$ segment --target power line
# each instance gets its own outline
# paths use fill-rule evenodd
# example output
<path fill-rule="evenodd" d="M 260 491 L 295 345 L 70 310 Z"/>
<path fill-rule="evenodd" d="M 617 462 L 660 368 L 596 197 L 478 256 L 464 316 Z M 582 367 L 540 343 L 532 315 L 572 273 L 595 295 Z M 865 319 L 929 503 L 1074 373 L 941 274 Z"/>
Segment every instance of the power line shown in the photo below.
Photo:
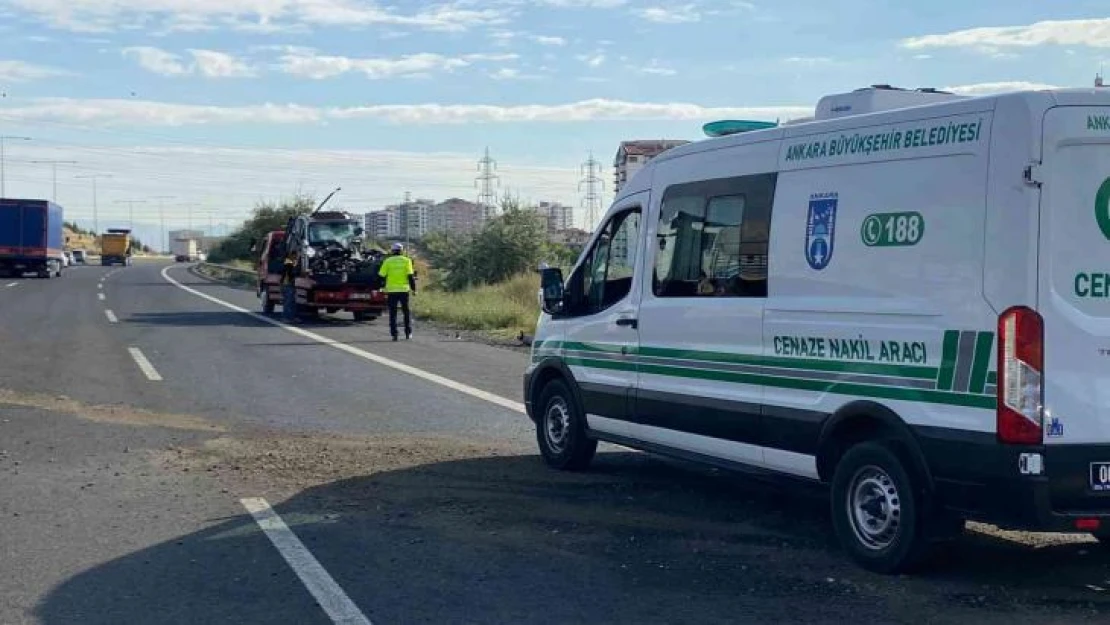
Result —
<path fill-rule="evenodd" d="M 57 164 L 77 164 L 77 161 L 73 160 L 33 160 L 27 162 L 34 164 L 49 164 L 52 166 L 53 184 L 52 201 L 57 202 Z"/>
<path fill-rule="evenodd" d="M 496 214 L 496 205 L 497 199 L 494 190 L 494 186 L 500 186 L 500 177 L 494 173 L 497 168 L 497 163 L 490 155 L 488 146 L 485 150 L 483 158 L 478 161 L 478 169 L 480 173 L 475 182 L 479 189 L 477 203 L 483 207 L 484 218 L 490 218 Z"/>
<path fill-rule="evenodd" d="M 588 159 L 581 167 L 583 178 L 578 186 L 580 191 L 584 184 L 586 189 L 582 201 L 586 214 L 586 226 L 591 231 L 595 228 L 599 220 L 602 206 L 602 193 L 604 189 L 604 182 L 601 176 L 601 164 L 593 156 L 591 151 Z"/>

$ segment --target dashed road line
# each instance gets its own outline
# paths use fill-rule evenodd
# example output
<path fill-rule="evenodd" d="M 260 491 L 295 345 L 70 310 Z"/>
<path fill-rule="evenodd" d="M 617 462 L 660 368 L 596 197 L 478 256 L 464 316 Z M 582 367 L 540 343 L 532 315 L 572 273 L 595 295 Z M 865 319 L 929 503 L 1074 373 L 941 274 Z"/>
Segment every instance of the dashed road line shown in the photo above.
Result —
<path fill-rule="evenodd" d="M 4 286 L 7 288 L 9 288 L 17 286 L 20 283 L 16 282 L 13 282 L 6 285 Z"/>
<path fill-rule="evenodd" d="M 118 319 L 111 309 L 106 309 L 105 314 L 109 322 L 114 324 L 118 323 Z"/>
<path fill-rule="evenodd" d="M 231 310 L 245 314 L 255 319 L 281 328 L 289 332 L 378 364 L 400 371 L 512 411 L 525 413 L 524 404 L 450 379 L 346 344 L 306 330 L 288 325 L 278 320 L 261 315 L 184 285 L 168 275 L 168 270 L 173 266 L 167 266 L 161 272 L 162 277 L 175 286 L 185 291 Z"/>
<path fill-rule="evenodd" d="M 102 293 L 98 293 L 98 299 L 102 301 L 103 301 L 106 299 L 104 294 Z"/>
<path fill-rule="evenodd" d="M 369 620 L 354 603 L 295 534 L 263 498 L 245 498 L 240 501 L 321 607 L 334 623 L 348 625 L 371 625 Z"/>
<path fill-rule="evenodd" d="M 147 378 L 151 381 L 162 381 L 162 377 L 138 347 L 129 347 L 128 351 L 133 359 Z"/>

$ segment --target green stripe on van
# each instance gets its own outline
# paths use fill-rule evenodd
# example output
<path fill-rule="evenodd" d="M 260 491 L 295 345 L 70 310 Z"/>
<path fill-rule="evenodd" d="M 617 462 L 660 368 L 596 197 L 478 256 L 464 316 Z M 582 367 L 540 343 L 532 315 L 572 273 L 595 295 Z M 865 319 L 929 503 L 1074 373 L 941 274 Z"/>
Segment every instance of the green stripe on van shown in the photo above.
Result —
<path fill-rule="evenodd" d="M 942 359 L 939 370 L 939 375 L 937 379 L 937 389 L 943 391 L 947 391 L 952 389 L 954 379 L 956 362 L 960 335 L 959 331 L 949 330 L 944 333 Z"/>
<path fill-rule="evenodd" d="M 991 351 L 994 343 L 994 332 L 979 332 L 976 340 L 974 361 L 968 391 L 971 393 L 979 394 L 983 393 L 989 367 Z"/>
<path fill-rule="evenodd" d="M 732 353 L 656 347 L 642 347 L 628 346 L 624 353 L 629 356 L 637 356 L 695 361 L 702 363 L 721 363 L 831 372 L 849 373 L 929 380 L 937 379 L 938 368 L 925 366 L 886 364 L 865 362 L 827 360 L 751 355 Z M 619 346 L 566 342 L 558 345 L 544 343 L 544 349 L 561 348 L 574 351 L 595 351 L 616 354 L 622 353 Z"/>
<path fill-rule="evenodd" d="M 988 395 L 977 395 L 922 389 L 787 377 L 647 364 L 639 364 L 617 360 L 604 360 L 581 357 L 566 357 L 565 362 L 570 365 L 599 369 L 624 371 L 683 378 L 765 386 L 857 396 L 987 409 L 994 409 L 997 399 Z"/>

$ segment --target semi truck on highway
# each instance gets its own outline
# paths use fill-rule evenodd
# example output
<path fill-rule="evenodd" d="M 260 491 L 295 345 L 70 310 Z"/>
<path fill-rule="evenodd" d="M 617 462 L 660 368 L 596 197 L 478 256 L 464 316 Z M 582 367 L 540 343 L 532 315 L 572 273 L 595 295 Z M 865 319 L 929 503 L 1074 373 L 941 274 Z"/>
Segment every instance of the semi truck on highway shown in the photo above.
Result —
<path fill-rule="evenodd" d="M 64 211 L 60 205 L 45 200 L 0 198 L 0 274 L 7 275 L 34 272 L 41 278 L 61 277 L 64 265 L 64 238 L 63 225 Z"/>
<path fill-rule="evenodd" d="M 294 241 L 300 256 L 295 283 L 298 312 L 304 315 L 315 315 L 323 311 L 332 314 L 341 311 L 351 312 L 355 321 L 369 321 L 381 315 L 387 306 L 387 299 L 378 276 L 379 262 L 363 256 L 361 249 L 361 228 L 356 220 L 344 213 L 329 212 L 297 217 L 291 220 L 286 230 L 270 232 L 254 249 L 260 253 L 257 265 L 258 284 L 257 292 L 262 302 L 262 311 L 270 315 L 281 302 L 281 275 L 287 242 Z"/>
<path fill-rule="evenodd" d="M 176 262 L 196 262 L 199 258 L 199 253 L 196 239 L 190 238 L 181 238 L 173 240 L 172 252 Z"/>
<path fill-rule="evenodd" d="M 108 266 L 117 263 L 126 266 L 132 265 L 132 244 L 130 236 L 131 229 L 110 229 L 101 236 L 101 266 Z"/>

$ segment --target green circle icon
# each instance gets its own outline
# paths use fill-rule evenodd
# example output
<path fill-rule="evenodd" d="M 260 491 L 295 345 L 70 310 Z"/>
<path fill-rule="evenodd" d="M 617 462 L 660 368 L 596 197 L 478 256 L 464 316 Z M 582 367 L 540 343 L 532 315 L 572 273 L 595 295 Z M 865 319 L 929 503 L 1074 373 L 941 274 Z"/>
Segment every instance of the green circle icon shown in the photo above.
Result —
<path fill-rule="evenodd" d="M 1105 238 L 1110 239 L 1110 178 L 1107 178 L 1101 185 L 1096 193 L 1095 204 L 1095 214 L 1098 225 Z"/>
<path fill-rule="evenodd" d="M 861 236 L 865 245 L 873 246 L 880 242 L 883 232 L 883 226 L 881 218 L 875 215 L 869 215 L 863 222 L 861 228 Z"/>

